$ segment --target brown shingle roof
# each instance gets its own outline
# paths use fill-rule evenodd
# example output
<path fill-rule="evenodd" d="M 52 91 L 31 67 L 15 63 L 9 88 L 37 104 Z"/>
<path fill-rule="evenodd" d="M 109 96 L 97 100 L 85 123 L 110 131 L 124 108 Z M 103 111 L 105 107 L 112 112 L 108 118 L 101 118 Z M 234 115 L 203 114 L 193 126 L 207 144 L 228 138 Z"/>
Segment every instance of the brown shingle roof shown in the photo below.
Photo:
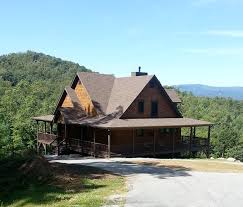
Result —
<path fill-rule="evenodd" d="M 106 110 L 111 92 L 115 78 L 113 75 L 109 75 L 96 73 L 86 72 L 79 72 L 77 74 L 80 80 L 86 89 L 96 109 L 100 112 L 104 114 Z"/>
<path fill-rule="evenodd" d="M 75 107 L 76 106 L 81 107 L 81 104 L 74 89 L 73 90 L 70 86 L 66 86 L 65 89 L 65 90 L 67 94 L 70 98 L 72 102 L 72 103 L 74 106 Z"/>
<path fill-rule="evenodd" d="M 179 97 L 177 93 L 174 89 L 165 89 L 166 92 L 169 96 L 172 101 L 172 102 L 177 103 L 181 103 L 181 99 Z"/>
<path fill-rule="evenodd" d="M 109 121 L 104 123 L 100 122 L 101 123 L 97 122 L 91 125 L 95 127 L 106 128 L 145 128 L 166 127 L 170 128 L 183 127 L 205 126 L 209 126 L 214 124 L 206 121 L 198 120 L 190 118 L 147 118 L 145 119 L 113 119 Z"/>
<path fill-rule="evenodd" d="M 148 75 L 146 76 L 137 76 L 120 78 L 116 78 L 113 86 L 109 100 L 108 106 L 106 110 L 106 114 L 109 114 L 115 112 L 113 111 L 122 110 L 124 113 L 126 110 L 139 94 L 147 84 L 153 77 L 152 75 Z"/>

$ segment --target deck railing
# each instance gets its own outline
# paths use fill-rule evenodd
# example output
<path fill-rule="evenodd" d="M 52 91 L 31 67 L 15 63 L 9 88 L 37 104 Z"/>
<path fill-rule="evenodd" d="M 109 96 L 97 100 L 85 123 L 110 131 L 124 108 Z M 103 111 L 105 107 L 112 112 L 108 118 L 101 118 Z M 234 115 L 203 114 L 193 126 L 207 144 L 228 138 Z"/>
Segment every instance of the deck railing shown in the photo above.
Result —
<path fill-rule="evenodd" d="M 54 143 L 57 139 L 57 135 L 53 134 L 39 132 L 37 138 L 38 138 L 38 142 L 45 144 L 54 144 Z"/>
<path fill-rule="evenodd" d="M 108 156 L 108 145 L 100 143 L 88 141 L 86 141 L 79 139 L 73 138 L 69 138 L 66 140 L 69 140 L 69 146 L 74 150 L 85 154 L 99 156 Z"/>

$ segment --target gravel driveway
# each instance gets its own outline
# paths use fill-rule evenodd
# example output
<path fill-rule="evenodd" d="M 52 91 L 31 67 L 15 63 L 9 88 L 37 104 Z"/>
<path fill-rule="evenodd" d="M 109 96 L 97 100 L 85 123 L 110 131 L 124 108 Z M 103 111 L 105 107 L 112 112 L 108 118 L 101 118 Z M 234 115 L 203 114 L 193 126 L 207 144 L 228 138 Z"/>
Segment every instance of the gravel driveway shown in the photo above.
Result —
<path fill-rule="evenodd" d="M 177 170 L 165 167 L 142 166 L 142 165 L 127 163 L 130 161 L 135 159 L 129 158 L 115 158 L 111 159 L 79 159 L 57 160 L 54 162 L 60 162 L 70 164 L 79 164 L 97 167 L 127 176 L 129 192 L 127 194 L 125 207 L 233 207 L 243 207 L 243 173 L 223 173 L 201 172 L 189 171 L 186 169 Z"/>

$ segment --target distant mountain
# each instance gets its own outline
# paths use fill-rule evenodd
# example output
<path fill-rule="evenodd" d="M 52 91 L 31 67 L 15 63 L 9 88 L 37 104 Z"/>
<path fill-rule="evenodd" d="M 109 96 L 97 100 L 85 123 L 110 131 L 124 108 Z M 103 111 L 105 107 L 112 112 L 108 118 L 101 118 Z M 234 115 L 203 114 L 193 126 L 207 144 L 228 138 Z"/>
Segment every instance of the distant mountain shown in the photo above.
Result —
<path fill-rule="evenodd" d="M 198 96 L 217 97 L 215 96 L 230 98 L 238 100 L 243 100 L 243 87 L 216 87 L 198 84 L 184 84 L 175 86 L 177 88 L 181 91 L 190 92 L 192 92 L 193 95 Z"/>

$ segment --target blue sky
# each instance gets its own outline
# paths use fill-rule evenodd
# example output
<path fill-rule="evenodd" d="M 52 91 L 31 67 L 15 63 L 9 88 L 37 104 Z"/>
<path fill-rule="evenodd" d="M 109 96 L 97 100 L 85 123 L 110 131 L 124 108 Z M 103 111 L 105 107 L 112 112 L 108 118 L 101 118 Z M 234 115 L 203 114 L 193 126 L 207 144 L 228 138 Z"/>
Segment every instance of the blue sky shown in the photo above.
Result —
<path fill-rule="evenodd" d="M 185 83 L 197 83 L 218 86 L 243 86 L 243 0 L 152 0 L 85 0 L 53 0 L 29 1 L 25 0 L 19 1 L 8 0 L 0 2 L 0 54 L 4 54 L 29 50 L 40 52 L 76 62 L 98 72 L 105 73 L 112 73 L 118 76 L 127 76 L 132 71 L 136 71 L 139 66 L 150 74 L 156 74 L 163 84 L 170 85 Z"/>

